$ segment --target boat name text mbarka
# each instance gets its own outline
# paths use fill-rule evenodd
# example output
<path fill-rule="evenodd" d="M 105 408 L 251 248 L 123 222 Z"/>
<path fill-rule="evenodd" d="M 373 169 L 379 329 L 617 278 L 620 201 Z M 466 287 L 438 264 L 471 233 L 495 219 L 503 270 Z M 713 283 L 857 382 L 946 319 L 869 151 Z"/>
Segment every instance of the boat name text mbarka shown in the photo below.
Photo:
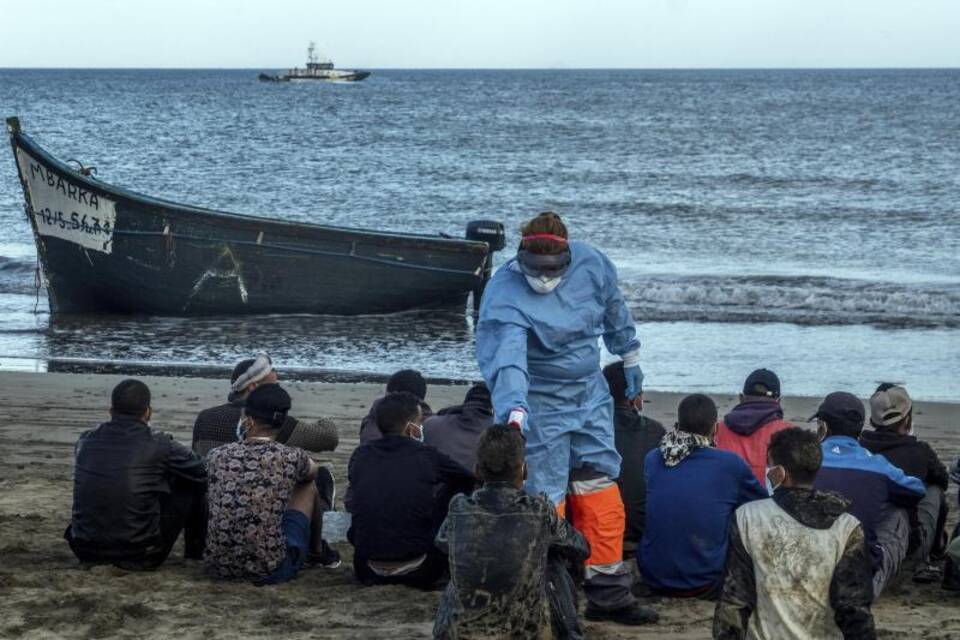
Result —
<path fill-rule="evenodd" d="M 29 167 L 32 179 L 36 180 L 38 175 L 41 181 L 46 182 L 48 186 L 60 191 L 69 198 L 81 204 L 89 205 L 99 210 L 99 200 L 96 194 L 82 189 L 71 183 L 64 181 L 62 177 L 48 170 L 42 165 L 30 161 Z"/>

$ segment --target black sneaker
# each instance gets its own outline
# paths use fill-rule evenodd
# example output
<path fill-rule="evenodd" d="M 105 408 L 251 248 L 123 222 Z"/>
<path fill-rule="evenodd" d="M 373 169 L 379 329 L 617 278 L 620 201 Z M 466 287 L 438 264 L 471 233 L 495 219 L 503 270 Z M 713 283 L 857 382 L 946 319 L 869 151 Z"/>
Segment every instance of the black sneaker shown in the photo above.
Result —
<path fill-rule="evenodd" d="M 593 621 L 606 621 L 623 625 L 634 626 L 656 623 L 659 619 L 659 614 L 654 610 L 635 603 L 619 609 L 609 610 L 601 609 L 592 603 L 588 603 L 585 613 L 586 619 Z"/>
<path fill-rule="evenodd" d="M 921 563 L 915 571 L 912 577 L 913 583 L 924 584 L 929 584 L 939 582 L 943 579 L 943 575 L 939 566 L 933 564 Z"/>
<path fill-rule="evenodd" d="M 310 553 L 307 560 L 308 564 L 313 565 L 319 565 L 328 569 L 335 569 L 341 566 L 341 558 L 339 552 L 334 549 L 324 540 L 322 542 L 322 552 L 318 554 Z"/>

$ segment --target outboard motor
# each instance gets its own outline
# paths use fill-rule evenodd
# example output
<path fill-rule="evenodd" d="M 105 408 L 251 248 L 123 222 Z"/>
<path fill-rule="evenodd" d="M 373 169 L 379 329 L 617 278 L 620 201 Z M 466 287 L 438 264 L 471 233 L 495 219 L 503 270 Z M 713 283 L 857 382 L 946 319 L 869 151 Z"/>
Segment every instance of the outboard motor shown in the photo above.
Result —
<path fill-rule="evenodd" d="M 482 282 L 474 292 L 474 301 L 473 305 L 475 313 L 479 312 L 480 301 L 486 284 L 492 274 L 493 257 L 494 253 L 503 249 L 506 245 L 506 241 L 504 225 L 500 222 L 488 220 L 476 220 L 468 223 L 465 236 L 467 240 L 487 242 L 489 249 L 483 268 Z"/>
<path fill-rule="evenodd" d="M 487 242 L 490 247 L 491 253 L 502 250 L 505 246 L 506 242 L 504 226 L 501 222 L 486 220 L 476 220 L 468 223 L 465 236 L 467 240 Z"/>

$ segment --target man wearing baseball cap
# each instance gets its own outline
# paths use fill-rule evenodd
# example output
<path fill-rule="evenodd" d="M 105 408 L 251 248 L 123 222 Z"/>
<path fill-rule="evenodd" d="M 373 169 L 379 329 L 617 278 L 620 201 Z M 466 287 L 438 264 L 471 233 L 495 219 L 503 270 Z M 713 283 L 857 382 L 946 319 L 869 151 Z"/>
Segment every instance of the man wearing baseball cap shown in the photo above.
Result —
<path fill-rule="evenodd" d="M 281 583 L 294 579 L 306 563 L 311 551 L 320 541 L 310 539 L 314 530 L 311 521 L 323 515 L 314 509 L 318 489 L 314 481 L 319 469 L 303 449 L 284 445 L 275 440 L 291 407 L 290 395 L 277 384 L 265 384 L 256 388 L 245 398 L 241 420 L 242 440 L 214 448 L 206 457 L 209 479 L 207 541 L 204 562 L 206 571 L 214 577 L 222 579 L 248 579 L 259 585 Z"/>
<path fill-rule="evenodd" d="M 888 461 L 908 475 L 918 478 L 925 485 L 926 495 L 915 508 L 910 511 L 911 529 L 911 548 L 922 563 L 912 577 L 915 582 L 926 583 L 939 582 L 942 576 L 940 568 L 931 562 L 931 552 L 943 550 L 947 512 L 946 492 L 949 484 L 949 474 L 930 445 L 916 438 L 912 417 L 912 401 L 905 387 L 889 383 L 882 383 L 877 389 L 870 400 L 872 430 L 865 431 L 860 438 L 861 445 L 875 454 L 882 454 Z"/>
<path fill-rule="evenodd" d="M 811 420 L 817 419 L 823 454 L 823 463 L 814 483 L 814 489 L 821 491 L 835 491 L 851 501 L 849 512 L 862 523 L 874 570 L 873 590 L 877 598 L 890 580 L 896 575 L 908 549 L 910 531 L 908 510 L 913 509 L 925 494 L 923 483 L 890 463 L 882 456 L 874 455 L 858 443 L 865 421 L 864 405 L 857 397 L 845 392 L 834 392 L 826 396 Z"/>
<path fill-rule="evenodd" d="M 740 395 L 738 405 L 726 414 L 718 426 L 715 438 L 715 444 L 717 448 L 735 453 L 745 460 L 761 484 L 766 484 L 766 472 L 767 452 L 771 439 L 775 433 L 794 426 L 789 422 L 784 420 L 783 410 L 780 404 L 781 385 L 778 376 L 770 369 L 757 369 L 747 377 Z"/>

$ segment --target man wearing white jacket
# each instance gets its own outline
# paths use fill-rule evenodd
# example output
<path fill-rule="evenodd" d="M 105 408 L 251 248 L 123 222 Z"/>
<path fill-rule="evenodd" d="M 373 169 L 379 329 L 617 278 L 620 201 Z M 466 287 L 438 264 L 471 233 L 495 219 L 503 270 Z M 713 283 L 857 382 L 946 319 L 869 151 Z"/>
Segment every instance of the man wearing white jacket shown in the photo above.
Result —
<path fill-rule="evenodd" d="M 870 605 L 873 597 L 871 564 L 861 523 L 846 511 L 850 503 L 837 493 L 816 491 L 811 487 L 822 462 L 822 451 L 816 435 L 798 428 L 790 428 L 775 434 L 769 446 L 767 476 L 775 491 L 771 498 L 748 503 L 737 509 L 732 523 L 724 583 L 714 616 L 713 637 L 720 640 L 795 640 L 816 639 L 873 640 L 876 636 Z"/>

